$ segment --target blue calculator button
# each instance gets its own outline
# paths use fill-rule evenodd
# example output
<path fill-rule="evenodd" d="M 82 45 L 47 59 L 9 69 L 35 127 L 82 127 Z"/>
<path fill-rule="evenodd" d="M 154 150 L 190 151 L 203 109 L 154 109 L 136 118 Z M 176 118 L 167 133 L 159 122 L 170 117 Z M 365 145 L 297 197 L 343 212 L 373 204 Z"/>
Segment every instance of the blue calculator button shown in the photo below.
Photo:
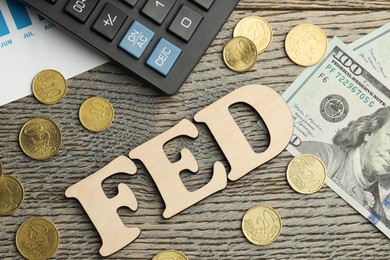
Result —
<path fill-rule="evenodd" d="M 120 48 L 127 52 L 131 55 L 138 59 L 139 59 L 152 39 L 155 33 L 140 23 L 136 21 L 135 20 L 121 41 L 119 45 Z"/>
<path fill-rule="evenodd" d="M 149 57 L 146 63 L 149 66 L 161 74 L 165 76 L 167 76 L 172 67 L 180 55 L 181 53 L 181 49 L 177 47 L 168 41 L 163 38 L 158 42 L 158 43 Z"/>

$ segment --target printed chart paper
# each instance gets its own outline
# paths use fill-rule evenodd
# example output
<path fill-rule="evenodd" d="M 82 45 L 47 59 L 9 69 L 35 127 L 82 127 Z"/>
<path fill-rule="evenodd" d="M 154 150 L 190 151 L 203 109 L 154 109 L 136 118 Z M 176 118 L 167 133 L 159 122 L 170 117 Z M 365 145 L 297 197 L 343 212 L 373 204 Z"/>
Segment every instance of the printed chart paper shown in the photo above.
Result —
<path fill-rule="evenodd" d="M 66 79 L 70 78 L 85 71 L 107 62 L 106 58 L 95 52 L 58 28 L 51 22 L 38 15 L 15 0 L 0 0 L 0 106 L 31 94 L 31 84 L 34 77 L 40 71 L 47 69 L 53 69 L 62 73 Z"/>

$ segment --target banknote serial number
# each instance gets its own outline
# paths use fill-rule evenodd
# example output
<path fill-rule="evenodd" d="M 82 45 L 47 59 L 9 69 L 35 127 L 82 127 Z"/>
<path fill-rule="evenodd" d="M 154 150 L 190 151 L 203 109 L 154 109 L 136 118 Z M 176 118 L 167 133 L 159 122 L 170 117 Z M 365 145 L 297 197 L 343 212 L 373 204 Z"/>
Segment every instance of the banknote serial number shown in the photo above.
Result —
<path fill-rule="evenodd" d="M 345 87 L 348 89 L 357 97 L 364 103 L 368 105 L 368 107 L 373 107 L 375 104 L 375 102 L 371 100 L 371 98 L 366 94 L 341 72 L 337 71 L 336 67 L 331 65 L 332 64 L 328 64 L 325 68 L 329 73 Z M 328 82 L 329 78 L 325 73 L 320 73 L 318 77 L 325 83 Z"/>

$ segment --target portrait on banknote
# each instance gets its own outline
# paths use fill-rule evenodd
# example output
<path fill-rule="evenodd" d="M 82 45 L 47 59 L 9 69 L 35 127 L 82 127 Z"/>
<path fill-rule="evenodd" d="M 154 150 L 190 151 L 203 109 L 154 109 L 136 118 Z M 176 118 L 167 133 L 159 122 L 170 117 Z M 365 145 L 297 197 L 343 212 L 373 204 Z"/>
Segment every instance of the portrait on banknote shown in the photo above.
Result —
<path fill-rule="evenodd" d="M 390 238 L 390 106 L 390 93 L 388 81 L 351 49 L 338 39 L 334 38 L 329 45 L 328 51 L 324 58 L 318 65 L 307 68 L 291 85 L 283 95 L 290 108 L 294 121 L 294 133 L 287 150 L 294 155 L 305 154 L 312 154 L 323 160 L 327 170 L 327 177 L 326 184 Z"/>
<path fill-rule="evenodd" d="M 327 168 L 327 176 L 342 189 L 352 198 L 371 213 L 369 219 L 373 222 L 382 221 L 386 226 L 390 227 L 390 106 L 381 108 L 371 114 L 362 116 L 356 120 L 349 122 L 347 126 L 336 132 L 332 139 L 332 143 L 319 142 L 314 140 L 310 141 L 302 141 L 299 146 L 294 147 L 301 153 L 306 154 L 306 153 L 315 155 L 323 161 Z"/>

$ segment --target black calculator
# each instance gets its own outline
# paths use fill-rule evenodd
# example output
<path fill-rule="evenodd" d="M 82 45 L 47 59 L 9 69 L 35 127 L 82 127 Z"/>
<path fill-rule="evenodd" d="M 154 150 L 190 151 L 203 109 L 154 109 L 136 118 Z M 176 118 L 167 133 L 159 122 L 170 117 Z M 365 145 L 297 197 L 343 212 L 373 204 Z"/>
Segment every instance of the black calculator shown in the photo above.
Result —
<path fill-rule="evenodd" d="M 122 65 L 151 85 L 170 95 L 178 91 L 211 43 L 237 4 L 239 0 L 19 0 L 54 22 L 113 60 Z"/>

